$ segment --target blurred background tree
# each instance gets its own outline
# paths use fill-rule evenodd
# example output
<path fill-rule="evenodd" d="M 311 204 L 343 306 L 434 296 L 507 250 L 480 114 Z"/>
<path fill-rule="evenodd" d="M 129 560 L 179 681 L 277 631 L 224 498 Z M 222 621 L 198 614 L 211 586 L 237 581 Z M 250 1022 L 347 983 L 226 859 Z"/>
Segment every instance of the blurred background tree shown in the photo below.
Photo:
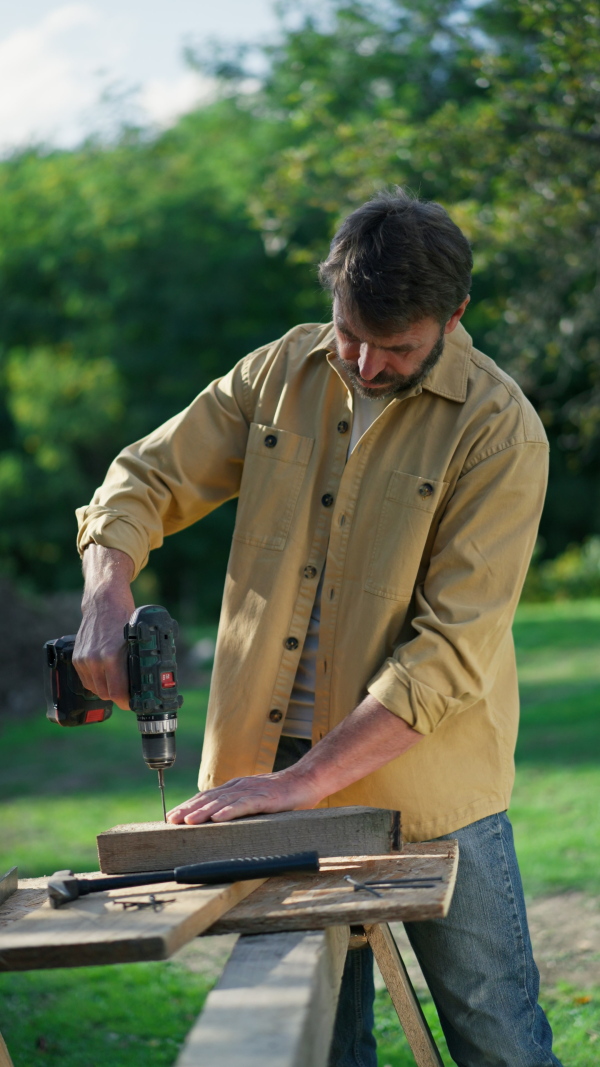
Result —
<path fill-rule="evenodd" d="M 4 390 L 0 416 L 0 567 L 37 591 L 77 586 L 73 509 L 90 497 L 115 452 L 185 406 L 202 387 L 254 347 L 276 337 L 298 321 L 327 320 L 329 306 L 317 287 L 315 267 L 341 218 L 380 187 L 400 184 L 444 204 L 473 241 L 476 265 L 472 304 L 465 322 L 476 343 L 517 377 L 541 414 L 552 443 L 551 483 L 542 526 L 542 555 L 550 558 L 600 532 L 600 424 L 598 260 L 600 213 L 600 75 L 596 66 L 600 36 L 600 4 L 595 0 L 403 0 L 328 0 L 317 19 L 308 8 L 293 30 L 283 23 L 278 44 L 259 49 L 261 76 L 256 83 L 256 56 L 247 50 L 189 51 L 189 62 L 220 79 L 221 97 L 157 136 L 128 127 L 116 144 L 87 143 L 75 151 L 28 150 L 0 163 L 0 351 Z M 233 515 L 232 505 L 168 542 L 152 559 L 146 587 L 190 619 L 216 616 Z"/>

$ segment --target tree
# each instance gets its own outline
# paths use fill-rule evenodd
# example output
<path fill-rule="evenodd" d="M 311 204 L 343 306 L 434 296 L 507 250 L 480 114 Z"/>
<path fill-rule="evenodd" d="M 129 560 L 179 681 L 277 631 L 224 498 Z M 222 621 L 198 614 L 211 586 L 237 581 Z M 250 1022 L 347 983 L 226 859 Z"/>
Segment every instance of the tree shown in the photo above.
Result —
<path fill-rule="evenodd" d="M 600 304 L 598 297 L 600 210 L 600 82 L 597 63 L 600 41 L 600 6 L 597 1 L 505 0 L 475 6 L 443 0 L 411 3 L 333 3 L 331 27 L 320 29 L 312 18 L 271 52 L 271 67 L 255 110 L 280 115 L 293 137 L 281 147 L 253 204 L 254 217 L 267 239 L 286 249 L 289 262 L 308 262 L 323 255 L 338 219 L 382 186 L 397 183 L 443 203 L 471 238 L 475 253 L 474 302 L 466 322 L 478 343 L 516 376 L 538 409 L 552 441 L 552 478 L 542 527 L 549 555 L 600 527 L 600 502 L 595 489 L 600 466 Z"/>
<path fill-rule="evenodd" d="M 311 287 L 300 283 L 300 268 L 281 269 L 276 257 L 269 256 L 244 210 L 261 156 L 261 124 L 226 100 L 181 121 L 175 128 L 154 139 L 128 132 L 117 146 L 86 145 L 74 152 L 27 151 L 0 165 L 0 335 L 4 401 L 0 414 L 0 559 L 5 570 L 43 590 L 79 583 L 79 565 L 74 549 L 74 508 L 88 501 L 119 448 L 149 431 L 189 403 L 198 391 L 251 349 L 284 332 L 296 320 L 310 315 Z M 167 545 L 152 564 L 171 599 L 185 599 L 190 615 L 198 612 L 193 600 L 203 601 L 207 611 L 216 611 L 233 515 L 228 509 Z M 320 306 L 316 283 L 312 305 Z"/>
<path fill-rule="evenodd" d="M 247 56 L 222 49 L 191 58 L 221 78 L 221 97 L 158 136 L 130 129 L 112 146 L 91 142 L 70 153 L 32 149 L 0 163 L 0 371 L 4 388 L 0 412 L 0 568 L 44 590 L 79 583 L 72 509 L 88 500 L 114 454 L 186 405 L 198 391 L 252 348 L 278 336 L 298 321 L 324 320 L 330 311 L 317 286 L 315 267 L 342 216 L 379 188 L 397 183 L 444 204 L 473 241 L 476 270 L 467 324 L 477 343 L 517 376 L 539 411 L 552 441 L 551 486 L 542 526 L 548 556 L 600 529 L 596 487 L 600 465 L 598 242 L 600 227 L 598 75 L 600 0 L 403 0 L 329 0 L 315 17 L 308 5 L 301 25 L 283 26 L 279 42 L 262 50 L 259 86 L 249 93 Z M 151 561 L 157 596 L 186 603 L 188 614 L 216 612 L 234 510 L 230 506 L 172 540 Z"/>

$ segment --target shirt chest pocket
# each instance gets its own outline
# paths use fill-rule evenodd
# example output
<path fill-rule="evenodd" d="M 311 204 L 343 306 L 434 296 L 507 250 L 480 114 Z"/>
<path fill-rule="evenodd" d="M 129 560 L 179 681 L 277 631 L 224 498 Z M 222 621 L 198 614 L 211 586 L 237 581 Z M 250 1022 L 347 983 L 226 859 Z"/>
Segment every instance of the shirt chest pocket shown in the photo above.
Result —
<path fill-rule="evenodd" d="M 437 480 L 393 470 L 390 476 L 373 542 L 365 585 L 366 591 L 391 599 L 406 600 L 412 596 L 434 514 L 443 494 L 447 483 Z"/>
<path fill-rule="evenodd" d="M 275 427 L 252 423 L 250 428 L 238 503 L 234 539 L 245 543 L 277 550 L 284 548 L 315 440 Z"/>

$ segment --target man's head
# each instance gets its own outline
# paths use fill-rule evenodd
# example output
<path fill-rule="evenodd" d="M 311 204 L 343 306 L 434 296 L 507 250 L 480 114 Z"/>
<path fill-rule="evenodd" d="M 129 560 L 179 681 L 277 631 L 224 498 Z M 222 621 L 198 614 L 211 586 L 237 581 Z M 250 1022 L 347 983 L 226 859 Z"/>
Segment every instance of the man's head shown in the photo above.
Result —
<path fill-rule="evenodd" d="M 468 304 L 472 262 L 471 250 L 464 235 L 439 204 L 418 201 L 400 190 L 379 194 L 347 217 L 334 237 L 327 260 L 319 267 L 322 284 L 332 292 L 338 354 L 360 395 L 375 398 L 386 397 L 420 383 L 442 354 L 445 335 L 454 329 Z"/>

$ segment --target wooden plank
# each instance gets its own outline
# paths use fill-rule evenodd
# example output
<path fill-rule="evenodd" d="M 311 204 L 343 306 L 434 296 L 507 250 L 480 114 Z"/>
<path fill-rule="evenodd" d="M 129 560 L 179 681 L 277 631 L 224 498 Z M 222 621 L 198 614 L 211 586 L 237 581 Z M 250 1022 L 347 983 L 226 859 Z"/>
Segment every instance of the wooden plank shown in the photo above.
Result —
<path fill-rule="evenodd" d="M 317 875 L 295 875 L 270 879 L 250 897 L 222 916 L 206 933 L 255 933 L 291 930 L 321 929 L 331 925 L 346 923 L 351 925 L 395 921 L 413 921 L 444 917 L 447 913 L 453 893 L 458 861 L 458 844 L 454 841 L 406 844 L 401 852 L 394 855 L 331 858 L 321 861 L 321 872 Z M 432 888 L 379 889 L 381 896 L 377 897 L 365 890 L 357 891 L 344 879 L 346 874 L 360 882 L 374 879 L 432 877 L 442 880 L 430 883 Z"/>
<path fill-rule="evenodd" d="M 443 1067 L 443 1063 L 406 969 L 388 925 L 386 923 L 365 926 L 367 937 L 395 1008 L 400 1022 L 414 1056 L 417 1067 Z"/>
<path fill-rule="evenodd" d="M 175 883 L 160 884 L 154 891 L 156 900 L 165 902 L 159 912 L 149 908 L 138 910 L 111 903 L 113 898 L 142 902 L 148 900 L 153 887 L 141 887 L 128 890 L 116 890 L 88 895 L 55 910 L 50 908 L 43 887 L 27 887 L 20 889 L 0 909 L 0 971 L 8 971 L 130 962 L 167 958 L 210 925 L 227 910 L 259 886 L 261 879 L 227 885 L 183 888 Z"/>
<path fill-rule="evenodd" d="M 189 1035 L 175 1067 L 327 1067 L 336 1009 L 350 930 L 345 926 L 317 932 L 300 932 L 243 937 L 238 941 L 218 985 L 208 996 L 204 1010 Z"/>
<path fill-rule="evenodd" d="M 0 1033 L 0 1067 L 14 1067 L 13 1062 L 11 1058 L 4 1040 Z"/>
<path fill-rule="evenodd" d="M 18 888 L 18 867 L 14 866 L 0 879 L 0 905 L 6 901 Z"/>
<path fill-rule="evenodd" d="M 223 823 L 208 823 L 198 826 L 174 825 L 157 822 L 117 826 L 99 835 L 97 839 L 100 870 L 106 873 L 125 873 L 166 869 L 189 863 L 247 856 L 279 855 L 316 849 L 320 855 L 371 855 L 388 853 L 400 849 L 399 813 L 383 809 L 363 807 L 348 807 L 291 812 L 254 816 Z"/>
<path fill-rule="evenodd" d="M 31 911 L 41 907 L 47 898 L 47 891 L 46 886 L 47 878 L 37 878 L 35 879 L 23 879 L 19 880 L 18 890 L 5 902 L 0 907 L 0 929 L 10 923 L 22 918 Z"/>

